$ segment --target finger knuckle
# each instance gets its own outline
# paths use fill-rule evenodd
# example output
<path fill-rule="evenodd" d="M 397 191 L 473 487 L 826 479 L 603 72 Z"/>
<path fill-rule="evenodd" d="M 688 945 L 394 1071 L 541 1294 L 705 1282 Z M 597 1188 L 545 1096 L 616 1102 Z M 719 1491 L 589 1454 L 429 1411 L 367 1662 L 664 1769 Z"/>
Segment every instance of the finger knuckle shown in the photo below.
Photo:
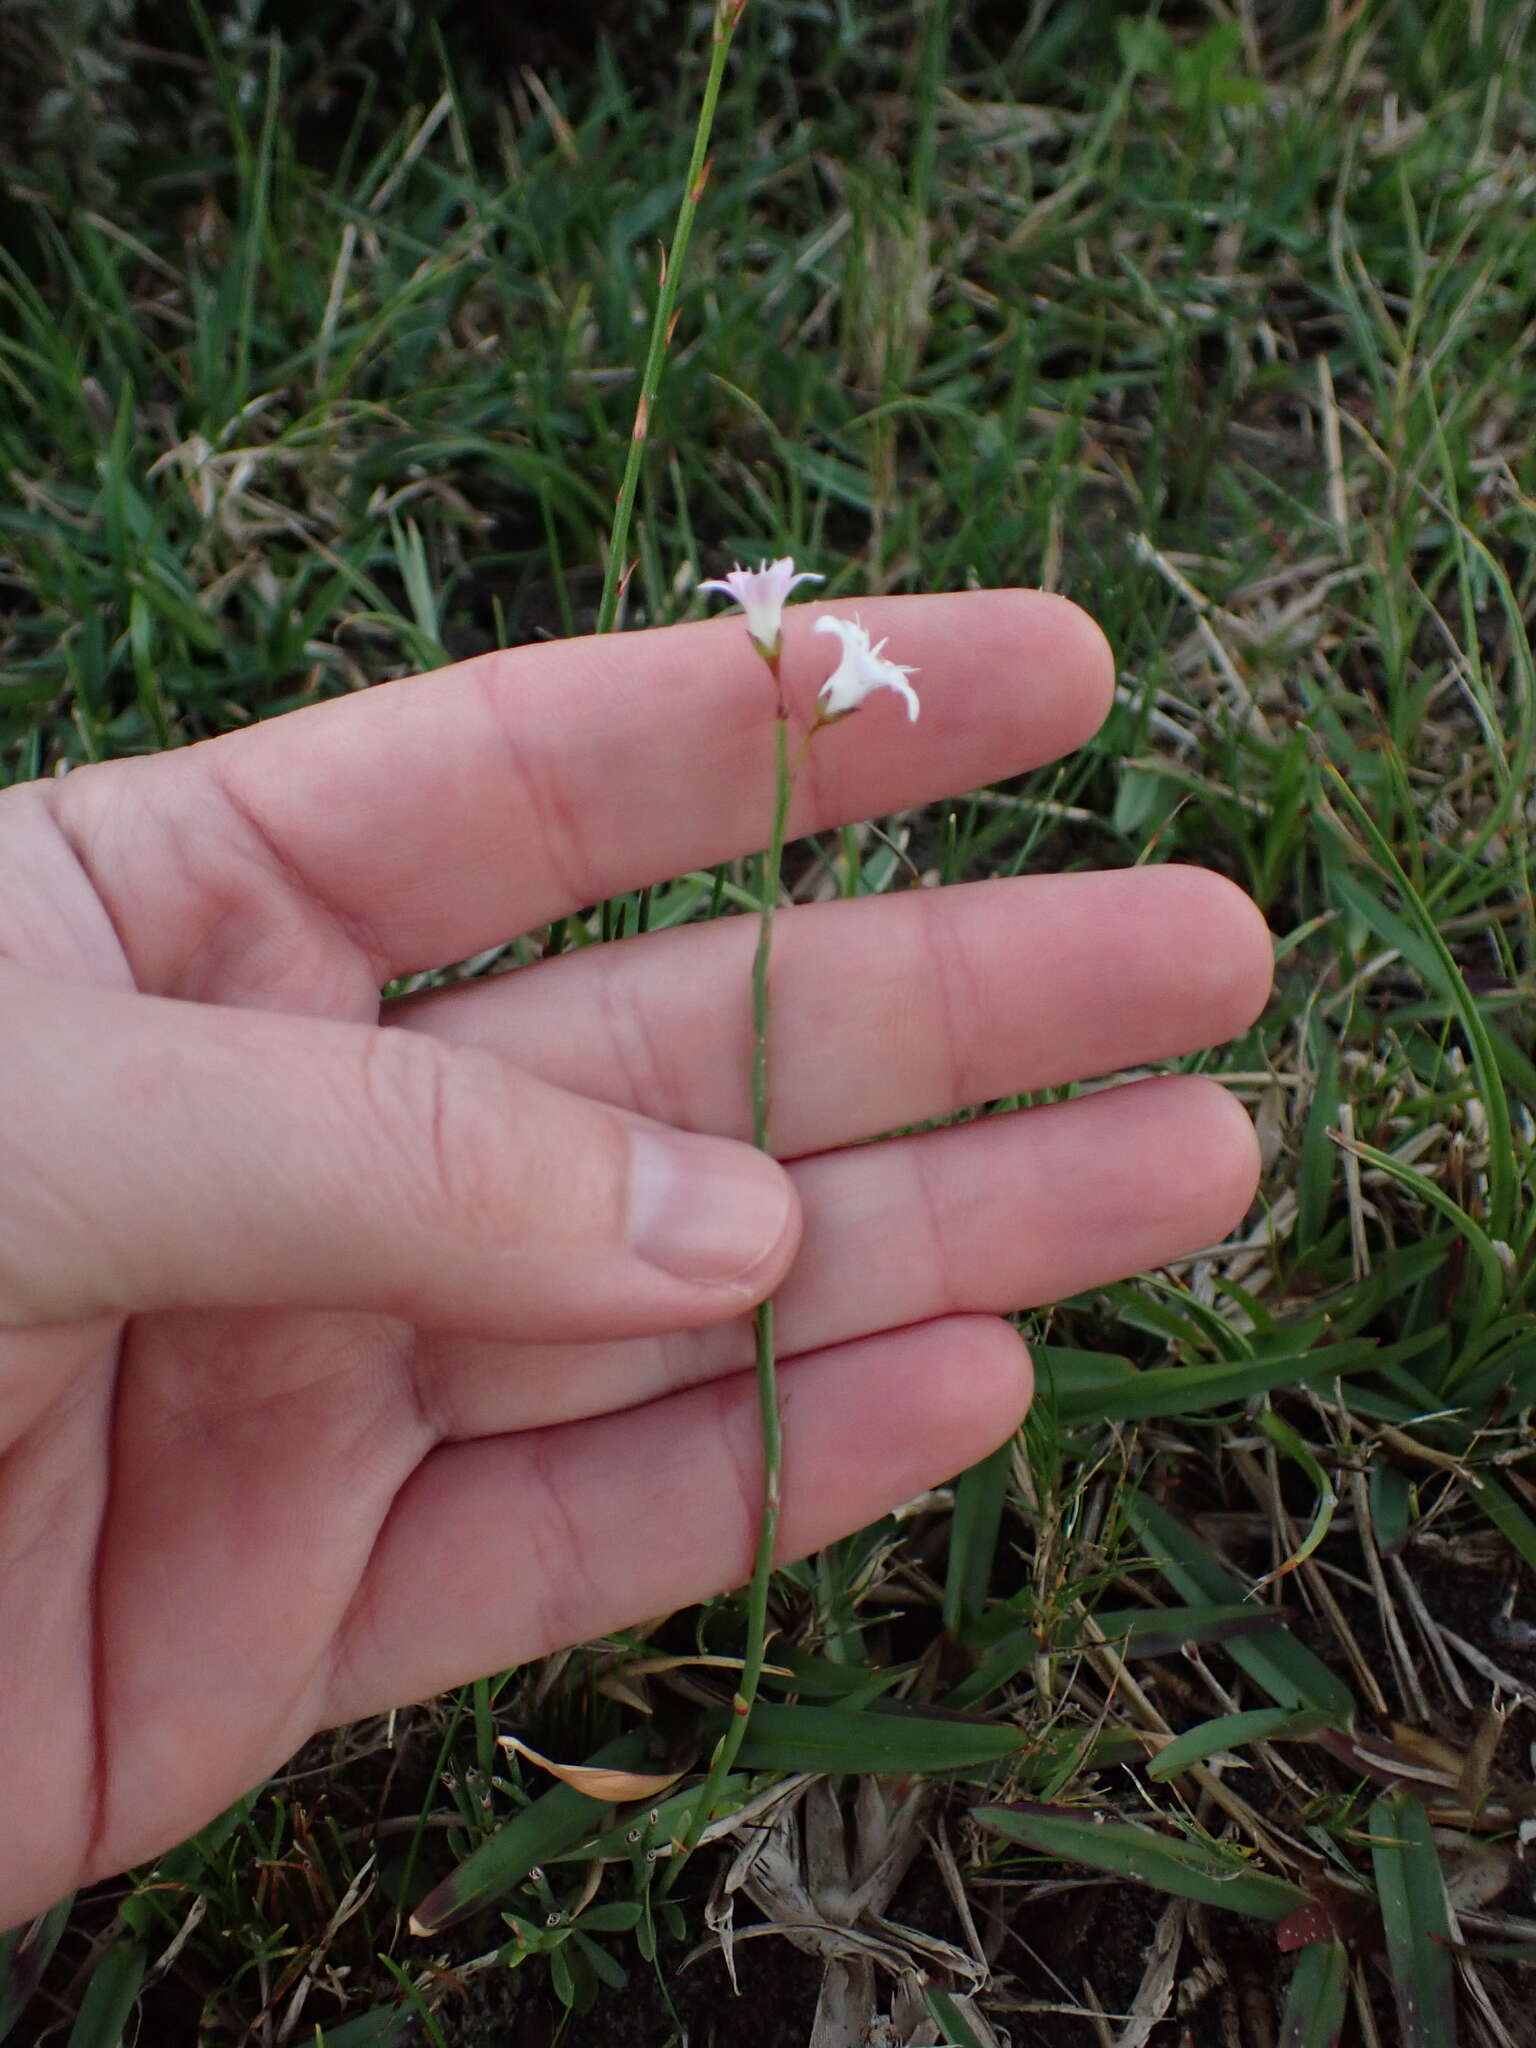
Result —
<path fill-rule="evenodd" d="M 420 1216 L 477 1212 L 490 1196 L 491 1160 L 485 1133 L 485 1107 L 465 1070 L 468 1063 L 435 1040 L 413 1033 L 383 1029 L 372 1035 L 363 1061 L 362 1084 L 370 1129 L 383 1155 L 382 1170 L 392 1175 L 401 1198 Z"/>

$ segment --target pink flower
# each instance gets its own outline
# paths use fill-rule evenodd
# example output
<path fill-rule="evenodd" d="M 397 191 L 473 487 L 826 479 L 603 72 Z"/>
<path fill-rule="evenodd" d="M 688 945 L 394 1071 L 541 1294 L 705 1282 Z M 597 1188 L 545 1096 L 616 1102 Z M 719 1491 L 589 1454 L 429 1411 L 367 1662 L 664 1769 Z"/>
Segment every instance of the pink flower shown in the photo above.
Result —
<path fill-rule="evenodd" d="M 900 694 L 906 703 L 909 719 L 914 722 L 919 714 L 919 700 L 906 678 L 919 670 L 881 658 L 887 639 L 871 647 L 868 631 L 858 622 L 824 614 L 816 618 L 814 631 L 837 634 L 844 648 L 840 663 L 818 693 L 818 721 L 826 724 L 855 711 L 872 691 L 886 687 Z"/>
<path fill-rule="evenodd" d="M 767 661 L 776 662 L 782 650 L 782 610 L 787 597 L 801 582 L 825 580 L 816 572 L 796 571 L 791 556 L 771 562 L 761 562 L 756 570 L 735 566 L 725 578 L 701 582 L 699 591 L 717 591 L 729 597 L 744 609 L 749 636 Z"/>

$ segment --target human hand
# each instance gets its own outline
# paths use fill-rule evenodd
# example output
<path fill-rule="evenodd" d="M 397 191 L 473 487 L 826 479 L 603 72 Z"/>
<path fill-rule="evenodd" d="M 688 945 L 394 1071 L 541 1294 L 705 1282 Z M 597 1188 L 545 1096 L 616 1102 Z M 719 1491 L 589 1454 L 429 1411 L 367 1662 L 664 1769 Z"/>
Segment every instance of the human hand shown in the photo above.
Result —
<path fill-rule="evenodd" d="M 183 752 L 87 769 L 0 798 L 0 1928 L 183 1838 L 314 1733 L 743 1582 L 760 1508 L 750 1306 L 778 1286 L 786 1439 L 782 1555 L 812 1550 L 981 1457 L 1014 1428 L 1029 1399 L 1028 1359 L 1001 1314 L 1170 1260 L 1222 1234 L 1251 1200 L 1257 1156 L 1246 1116 L 1214 1083 L 1174 1076 L 874 1146 L 861 1141 L 983 1101 L 1184 1053 L 1247 1025 L 1270 984 L 1268 933 L 1251 905 L 1219 877 L 1173 868 L 982 883 L 782 913 L 774 951 L 774 1165 L 748 1149 L 751 919 L 730 919 L 603 946 L 379 1010 L 379 987 L 622 891 L 737 856 L 762 842 L 771 787 L 772 698 L 738 621 L 519 649 L 281 718 Z M 907 807 L 1015 773 L 1079 745 L 1108 709 L 1110 657 L 1094 626 L 1062 599 L 1015 592 L 867 601 L 862 615 L 925 675 L 923 724 L 880 705 L 818 738 L 801 778 L 792 835 Z M 785 679 L 803 711 L 823 667 L 792 611 Z"/>

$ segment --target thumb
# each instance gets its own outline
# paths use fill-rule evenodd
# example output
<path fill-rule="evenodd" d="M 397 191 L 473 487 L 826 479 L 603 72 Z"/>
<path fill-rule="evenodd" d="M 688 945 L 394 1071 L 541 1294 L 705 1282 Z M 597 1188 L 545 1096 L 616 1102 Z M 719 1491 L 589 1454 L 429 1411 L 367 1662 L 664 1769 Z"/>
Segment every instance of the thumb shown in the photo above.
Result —
<path fill-rule="evenodd" d="M 796 1248 L 800 1217 L 788 1176 L 773 1161 L 737 1142 L 685 1133 L 564 1091 L 478 1050 L 446 1046 L 418 1032 L 220 1008 L 45 982 L 5 964 L 0 976 L 0 1328 L 162 1308 L 300 1306 L 376 1311 L 444 1329 L 501 1337 L 585 1340 L 700 1325 L 744 1312 L 778 1283 Z"/>

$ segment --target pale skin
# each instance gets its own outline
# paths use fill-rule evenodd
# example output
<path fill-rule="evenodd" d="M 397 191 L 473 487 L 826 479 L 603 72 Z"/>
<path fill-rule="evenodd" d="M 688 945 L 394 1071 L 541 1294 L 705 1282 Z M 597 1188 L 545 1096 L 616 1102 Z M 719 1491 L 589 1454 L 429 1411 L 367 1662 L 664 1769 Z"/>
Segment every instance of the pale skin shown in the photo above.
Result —
<path fill-rule="evenodd" d="M 1003 1315 L 1177 1258 L 1234 1226 L 1254 1194 L 1257 1150 L 1244 1112 L 1213 1082 L 1172 1076 L 921 1136 L 862 1142 L 980 1101 L 1178 1056 L 1244 1029 L 1266 1000 L 1272 952 L 1258 912 L 1219 877 L 1176 868 L 998 881 L 783 912 L 774 944 L 774 1166 L 748 1149 L 751 920 L 738 917 L 591 950 L 379 1011 L 389 978 L 464 957 L 612 894 L 755 850 L 770 804 L 772 693 L 738 619 L 698 625 L 513 651 L 311 709 L 190 749 L 9 790 L 0 809 L 0 1927 L 175 1843 L 284 1761 L 309 1735 L 695 1600 L 747 1578 L 760 1490 L 749 1308 L 778 1290 L 786 1431 L 783 1556 L 804 1554 L 974 1462 L 1016 1427 L 1032 1392 L 1027 1354 Z M 1035 592 L 862 601 L 863 621 L 921 674 L 922 723 L 881 697 L 815 740 L 791 834 L 884 814 L 1006 777 L 1080 745 L 1108 710 L 1112 663 L 1097 628 L 1070 604 Z M 790 610 L 784 679 L 801 723 L 833 655 Z M 699 1133 L 686 1160 L 665 1133 Z"/>

